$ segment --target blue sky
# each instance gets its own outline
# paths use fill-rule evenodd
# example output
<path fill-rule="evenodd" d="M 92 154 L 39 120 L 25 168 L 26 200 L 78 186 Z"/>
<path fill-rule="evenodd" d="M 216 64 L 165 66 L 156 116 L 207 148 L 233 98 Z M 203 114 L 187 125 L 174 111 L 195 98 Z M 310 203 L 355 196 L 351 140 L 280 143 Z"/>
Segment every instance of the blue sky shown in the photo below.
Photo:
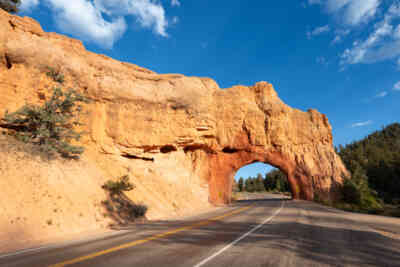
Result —
<path fill-rule="evenodd" d="M 165 0 L 161 1 L 141 0 L 22 0 L 22 15 L 31 16 L 40 22 L 44 30 L 62 33 L 82 40 L 88 50 L 107 55 L 116 59 L 133 63 L 160 73 L 180 73 L 190 76 L 206 76 L 215 79 L 222 89 L 238 84 L 249 85 L 262 80 L 271 82 L 282 99 L 291 106 L 303 110 L 314 108 L 327 115 L 333 128 L 334 145 L 345 144 L 361 138 L 385 125 L 399 120 L 400 78 L 400 0 L 315 0 L 285 1 Z M 246 168 L 242 168 L 237 175 L 246 177 L 267 170 L 259 164 Z"/>

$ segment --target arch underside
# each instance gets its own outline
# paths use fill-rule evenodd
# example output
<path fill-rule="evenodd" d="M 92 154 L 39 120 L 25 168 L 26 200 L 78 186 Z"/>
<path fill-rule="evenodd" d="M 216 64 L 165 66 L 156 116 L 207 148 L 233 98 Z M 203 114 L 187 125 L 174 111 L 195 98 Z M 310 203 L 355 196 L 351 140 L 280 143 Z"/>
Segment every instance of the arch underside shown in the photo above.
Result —
<path fill-rule="evenodd" d="M 242 167 L 251 163 L 260 162 L 270 165 L 279 169 L 287 175 L 288 181 L 293 199 L 313 200 L 316 193 L 321 194 L 323 198 L 332 201 L 335 197 L 335 186 L 330 186 L 326 189 L 313 183 L 313 179 L 308 176 L 307 170 L 300 167 L 294 162 L 289 159 L 278 152 L 272 152 L 268 151 L 264 152 L 237 151 L 232 153 L 217 153 L 209 156 L 209 178 L 208 180 L 210 196 L 210 201 L 215 204 L 230 203 L 233 183 L 235 173 Z"/>

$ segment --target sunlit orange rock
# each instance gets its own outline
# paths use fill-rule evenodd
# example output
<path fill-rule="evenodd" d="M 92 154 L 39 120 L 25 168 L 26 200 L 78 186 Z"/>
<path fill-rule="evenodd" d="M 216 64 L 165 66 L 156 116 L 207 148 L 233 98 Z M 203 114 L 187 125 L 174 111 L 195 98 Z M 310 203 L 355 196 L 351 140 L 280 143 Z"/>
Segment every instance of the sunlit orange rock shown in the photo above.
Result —
<path fill-rule="evenodd" d="M 89 134 L 81 141 L 87 148 L 86 157 L 104 173 L 113 177 L 127 172 L 131 174 L 136 184 L 142 184 L 142 194 L 132 193 L 132 198 L 138 198 L 154 206 L 164 205 L 159 199 L 165 199 L 165 205 L 171 205 L 176 199 L 175 208 L 180 209 L 191 205 L 191 201 L 199 203 L 230 203 L 232 181 L 236 171 L 244 165 L 258 161 L 270 164 L 287 173 L 294 198 L 312 200 L 317 192 L 322 200 L 331 200 L 336 197 L 336 191 L 347 171 L 333 149 L 331 127 L 326 116 L 312 109 L 306 112 L 289 107 L 280 100 L 272 85 L 262 81 L 252 86 L 237 86 L 227 89 L 220 89 L 216 82 L 208 78 L 188 77 L 177 74 L 158 74 L 149 70 L 87 51 L 80 41 L 56 34 L 44 32 L 35 20 L 13 16 L 0 10 L 0 116 L 7 110 L 13 111 L 24 104 L 41 102 L 48 97 L 53 87 L 58 85 L 45 74 L 49 65 L 65 75 L 64 88 L 74 88 L 81 91 L 93 101 L 86 107 L 89 115 L 84 115 L 85 129 Z"/>

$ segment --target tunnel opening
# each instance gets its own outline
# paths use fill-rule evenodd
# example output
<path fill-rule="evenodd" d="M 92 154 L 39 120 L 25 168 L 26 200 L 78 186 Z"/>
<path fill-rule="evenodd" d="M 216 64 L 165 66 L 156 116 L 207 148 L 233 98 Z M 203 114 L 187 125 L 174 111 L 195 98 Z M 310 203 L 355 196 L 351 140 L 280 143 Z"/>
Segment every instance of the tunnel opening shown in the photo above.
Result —
<path fill-rule="evenodd" d="M 234 181 L 233 185 L 232 192 L 235 195 L 240 199 L 244 199 L 254 197 L 258 198 L 263 196 L 267 197 L 271 194 L 291 196 L 291 191 L 287 177 L 286 173 L 282 171 L 278 168 L 276 168 L 271 165 L 261 162 L 253 162 L 240 168 L 236 173 L 234 177 Z"/>

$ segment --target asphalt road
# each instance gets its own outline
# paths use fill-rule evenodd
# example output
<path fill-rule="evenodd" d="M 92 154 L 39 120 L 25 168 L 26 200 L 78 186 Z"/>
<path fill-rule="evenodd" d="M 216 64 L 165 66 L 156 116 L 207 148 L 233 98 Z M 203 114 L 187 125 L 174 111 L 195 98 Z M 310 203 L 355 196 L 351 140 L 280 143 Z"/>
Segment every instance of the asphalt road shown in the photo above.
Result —
<path fill-rule="evenodd" d="M 295 201 L 287 200 L 271 194 L 267 199 L 242 201 L 232 206 L 176 222 L 169 221 L 135 225 L 120 234 L 93 240 L 23 252 L 13 255 L 0 255 L 0 266 L 27 266 L 31 267 L 42 266 L 60 267 L 65 266 L 127 267 L 138 266 L 192 266 L 197 267 L 206 266 L 333 266 L 400 266 L 400 219 L 343 212 L 305 201 Z"/>

